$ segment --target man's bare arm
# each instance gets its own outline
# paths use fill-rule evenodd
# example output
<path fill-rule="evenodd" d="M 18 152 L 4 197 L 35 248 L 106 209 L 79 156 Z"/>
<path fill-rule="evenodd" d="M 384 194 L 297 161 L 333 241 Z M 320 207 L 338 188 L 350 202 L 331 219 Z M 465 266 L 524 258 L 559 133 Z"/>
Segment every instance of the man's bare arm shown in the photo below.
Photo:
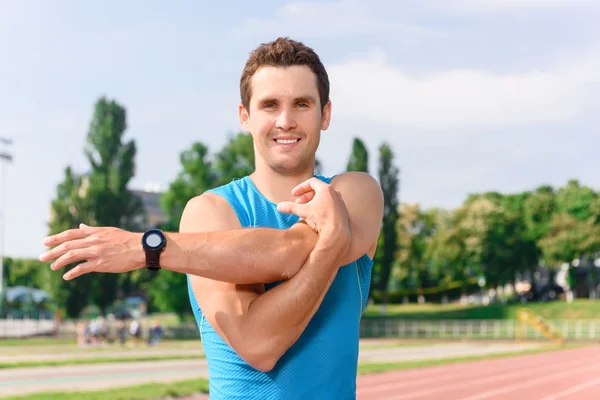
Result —
<path fill-rule="evenodd" d="M 168 246 L 161 256 L 161 267 L 177 272 L 200 276 L 211 279 L 241 284 L 266 283 L 289 279 L 298 272 L 317 242 L 318 236 L 313 230 L 294 226 L 289 229 L 249 228 L 243 229 L 238 225 L 220 231 L 200 232 L 182 228 L 178 234 L 166 233 Z M 186 225 L 188 221 L 202 221 L 215 216 L 220 217 L 224 206 L 230 206 L 222 197 L 212 193 L 206 193 L 189 201 L 183 213 L 181 223 Z"/>
<path fill-rule="evenodd" d="M 241 358 L 258 370 L 265 371 L 271 370 L 279 359 L 299 337 L 320 305 L 341 264 L 341 256 L 346 253 L 350 240 L 349 227 L 340 222 L 341 218 L 333 216 L 332 220 L 337 221 L 337 225 L 324 232 L 298 273 L 289 280 L 266 292 L 263 284 L 239 285 L 207 279 L 197 276 L 190 276 L 193 291 L 200 308 L 210 324 Z M 187 214 L 181 221 L 180 232 L 209 232 L 236 229 L 240 225 L 228 203 L 222 201 L 204 203 L 205 209 L 198 210 L 208 217 L 199 219 Z M 312 231 L 305 223 L 300 223 L 291 228 L 307 232 Z M 339 198 L 337 207 L 344 211 L 343 204 Z"/>
<path fill-rule="evenodd" d="M 184 235 L 177 238 L 177 244 L 184 249 L 165 250 L 165 254 L 160 258 L 164 268 L 176 271 L 234 283 L 265 283 L 288 279 L 298 272 L 317 242 L 318 236 L 314 231 L 294 226 L 288 230 L 270 229 L 265 228 L 229 229 L 219 232 L 195 233 L 188 238 Z M 383 210 L 383 198 L 378 184 L 369 174 L 352 172 L 339 175 L 332 180 L 331 187 L 340 193 L 348 211 L 352 236 L 351 245 L 341 259 L 342 265 L 349 264 L 367 253 L 372 258 L 375 252 L 380 229 Z M 205 219 L 207 214 L 205 207 L 215 206 L 214 202 L 225 201 L 217 195 L 208 193 L 191 200 L 186 207 L 182 219 Z M 230 265 L 240 266 L 237 270 L 231 270 Z M 189 258 L 181 259 L 182 254 Z"/>
<path fill-rule="evenodd" d="M 243 284 L 256 283 L 266 283 L 288 279 L 300 269 L 317 242 L 318 235 L 311 230 L 294 227 L 289 229 L 239 228 L 216 232 L 167 233 L 167 246 L 161 258 L 161 266 L 170 270 L 227 282 Z M 88 261 L 75 267 L 64 275 L 65 279 L 73 279 L 83 274 L 92 272 L 119 273 L 145 267 L 145 257 L 141 245 L 142 234 L 129 232 L 113 227 L 83 227 L 65 231 L 47 238 L 43 244 L 56 247 L 41 255 L 40 260 L 45 262 L 55 260 L 51 269 L 57 270 L 67 265 L 80 261 Z M 330 186 L 341 194 L 348 211 L 352 235 L 351 245 L 342 258 L 342 266 L 350 263 L 365 254 L 373 257 L 381 224 L 383 204 L 381 191 L 376 181 L 367 174 L 357 173 L 344 173 L 333 179 Z M 207 193 L 189 201 L 185 211 L 186 218 L 204 219 L 208 217 L 204 209 L 204 203 L 211 203 L 220 196 Z"/>

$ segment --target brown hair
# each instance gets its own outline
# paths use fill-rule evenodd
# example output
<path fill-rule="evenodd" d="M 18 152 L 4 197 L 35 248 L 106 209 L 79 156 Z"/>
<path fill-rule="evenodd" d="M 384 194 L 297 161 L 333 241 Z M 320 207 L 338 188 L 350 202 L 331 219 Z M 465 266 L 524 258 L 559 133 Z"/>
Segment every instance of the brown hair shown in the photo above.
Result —
<path fill-rule="evenodd" d="M 263 43 L 251 52 L 243 70 L 240 81 L 240 95 L 243 106 L 249 111 L 249 106 L 251 95 L 251 78 L 261 66 L 285 67 L 292 66 L 308 66 L 316 76 L 317 80 L 317 85 L 322 111 L 329 99 L 329 81 L 327 72 L 319 57 L 312 48 L 308 47 L 300 42 L 292 40 L 286 37 L 280 37 L 274 41 L 267 43 Z"/>

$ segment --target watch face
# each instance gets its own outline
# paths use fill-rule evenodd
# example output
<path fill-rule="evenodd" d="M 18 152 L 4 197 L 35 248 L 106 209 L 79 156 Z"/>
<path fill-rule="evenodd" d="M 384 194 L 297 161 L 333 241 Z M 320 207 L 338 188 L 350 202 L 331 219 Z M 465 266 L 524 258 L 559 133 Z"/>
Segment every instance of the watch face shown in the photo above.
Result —
<path fill-rule="evenodd" d="M 149 247 L 159 247 L 162 243 L 162 237 L 157 233 L 152 232 L 147 236 L 146 237 L 146 245 Z"/>

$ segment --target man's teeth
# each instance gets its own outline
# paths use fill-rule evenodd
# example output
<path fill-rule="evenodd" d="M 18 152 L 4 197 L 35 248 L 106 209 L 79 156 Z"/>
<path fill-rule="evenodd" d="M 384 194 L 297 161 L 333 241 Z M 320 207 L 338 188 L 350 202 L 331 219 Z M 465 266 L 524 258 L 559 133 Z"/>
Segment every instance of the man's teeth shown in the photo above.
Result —
<path fill-rule="evenodd" d="M 285 140 L 281 139 L 277 139 L 277 143 L 284 144 L 292 144 L 297 142 L 298 140 L 299 139 Z"/>

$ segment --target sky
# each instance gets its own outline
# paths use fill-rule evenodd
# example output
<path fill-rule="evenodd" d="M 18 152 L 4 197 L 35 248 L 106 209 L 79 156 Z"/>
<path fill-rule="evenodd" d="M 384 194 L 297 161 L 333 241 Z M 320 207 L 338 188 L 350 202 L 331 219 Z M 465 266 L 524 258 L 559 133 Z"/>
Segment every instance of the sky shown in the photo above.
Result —
<path fill-rule="evenodd" d="M 204 142 L 213 153 L 221 149 L 229 135 L 240 131 L 237 114 L 240 75 L 249 52 L 258 45 L 284 35 L 304 42 L 319 54 L 329 73 L 333 114 L 330 128 L 324 132 L 318 154 L 327 175 L 344 171 L 354 136 L 363 139 L 370 152 L 370 173 L 377 177 L 377 150 L 383 142 L 391 144 L 400 173 L 400 201 L 445 208 L 458 207 L 469 193 L 493 190 L 511 194 L 546 184 L 559 188 L 572 178 L 599 191 L 600 32 L 600 0 L 475 0 L 263 1 L 231 3 L 186 1 L 170 2 L 145 0 L 86 2 L 75 0 L 0 0 L 0 136 L 13 139 L 13 145 L 0 147 L 14 156 L 11 164 L 1 163 L 5 173 L 3 212 L 5 256 L 37 258 L 44 249 L 41 242 L 46 235 L 50 204 L 67 165 L 82 173 L 88 168 L 83 151 L 94 104 L 101 95 L 120 103 L 127 109 L 127 140 L 134 138 L 138 147 L 135 176 L 130 188 L 143 189 L 149 182 L 165 190 L 180 170 L 178 155 L 196 141 Z"/>

